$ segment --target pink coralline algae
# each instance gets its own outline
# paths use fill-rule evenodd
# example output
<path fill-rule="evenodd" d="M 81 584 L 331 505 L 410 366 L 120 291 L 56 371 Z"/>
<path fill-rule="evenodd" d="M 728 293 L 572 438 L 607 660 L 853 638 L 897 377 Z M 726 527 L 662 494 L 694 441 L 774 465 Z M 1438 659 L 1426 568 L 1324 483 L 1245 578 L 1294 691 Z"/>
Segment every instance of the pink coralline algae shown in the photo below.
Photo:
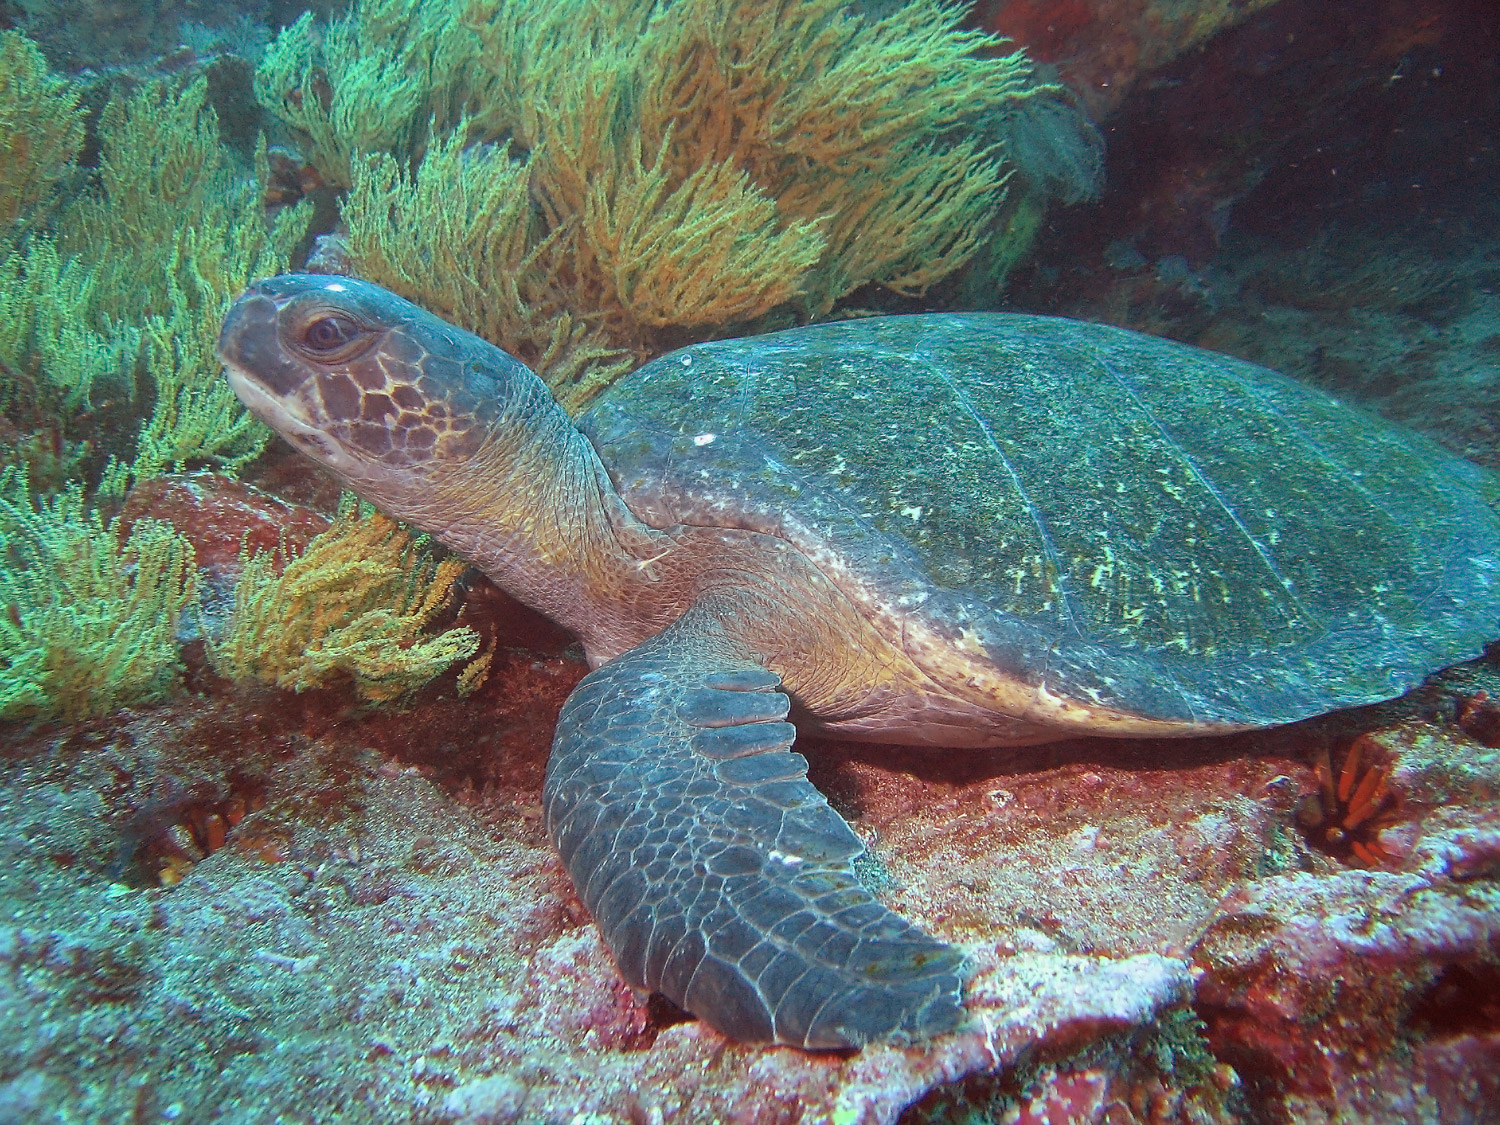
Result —
<path fill-rule="evenodd" d="M 1274 0 L 1201 0 L 1185 3 L 1173 0 L 981 0 L 975 6 L 975 18 L 985 27 L 1025 44 L 1035 58 L 1057 65 L 1068 84 L 1079 91 L 1093 113 L 1102 117 L 1120 103 L 1139 79 L 1199 45 L 1216 32 L 1239 23 Z"/>
<path fill-rule="evenodd" d="M 212 575 L 228 571 L 231 577 L 237 574 L 240 551 L 274 551 L 282 544 L 295 555 L 315 536 L 328 528 L 330 520 L 305 506 L 292 504 L 258 488 L 210 472 L 188 474 L 173 474 L 147 479 L 136 486 L 128 496 L 123 515 L 127 526 L 143 516 L 168 521 L 192 541 L 199 566 L 207 567 Z"/>

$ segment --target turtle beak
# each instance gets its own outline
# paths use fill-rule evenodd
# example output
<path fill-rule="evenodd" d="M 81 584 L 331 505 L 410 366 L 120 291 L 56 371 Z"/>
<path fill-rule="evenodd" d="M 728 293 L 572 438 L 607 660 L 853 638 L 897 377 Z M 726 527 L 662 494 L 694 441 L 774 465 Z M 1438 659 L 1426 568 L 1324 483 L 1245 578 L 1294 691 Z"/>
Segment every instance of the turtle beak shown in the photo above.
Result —
<path fill-rule="evenodd" d="M 306 397 L 314 372 L 282 346 L 278 329 L 278 316 L 287 298 L 276 296 L 265 282 L 249 288 L 230 309 L 222 327 L 217 350 L 228 383 L 245 408 L 305 453 L 331 464 L 341 461 L 336 445 L 308 415 Z"/>
<path fill-rule="evenodd" d="M 267 294 L 261 286 L 253 286 L 231 307 L 222 327 L 217 350 L 232 388 L 248 408 L 255 409 L 246 394 L 247 384 L 258 384 L 259 393 L 255 397 L 269 396 L 283 399 L 294 394 L 308 377 L 307 367 L 286 354 L 279 341 L 277 326 L 280 303 Z"/>

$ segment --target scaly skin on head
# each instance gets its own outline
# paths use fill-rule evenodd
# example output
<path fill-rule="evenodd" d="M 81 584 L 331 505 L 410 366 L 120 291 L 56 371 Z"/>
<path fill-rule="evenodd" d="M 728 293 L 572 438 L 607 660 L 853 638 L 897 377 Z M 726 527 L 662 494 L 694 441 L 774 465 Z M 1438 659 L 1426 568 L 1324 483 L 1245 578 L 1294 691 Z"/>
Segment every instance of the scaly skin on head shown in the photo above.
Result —
<path fill-rule="evenodd" d="M 632 587 L 652 580 L 644 561 L 672 550 L 672 542 L 636 521 L 616 496 L 595 453 L 535 374 L 499 349 L 376 287 L 350 278 L 286 274 L 248 289 L 226 319 L 218 348 L 231 385 L 252 412 L 378 507 L 427 532 L 480 567 L 508 591 L 579 635 L 595 663 L 665 624 L 631 620 L 635 605 L 658 601 L 632 595 Z"/>

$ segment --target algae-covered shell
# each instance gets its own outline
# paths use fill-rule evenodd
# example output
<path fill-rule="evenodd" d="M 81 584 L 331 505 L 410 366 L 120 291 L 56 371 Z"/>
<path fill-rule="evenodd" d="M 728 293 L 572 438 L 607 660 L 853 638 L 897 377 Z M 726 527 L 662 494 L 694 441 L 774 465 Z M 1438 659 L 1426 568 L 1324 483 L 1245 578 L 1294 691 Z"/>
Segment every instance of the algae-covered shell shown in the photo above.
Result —
<path fill-rule="evenodd" d="M 979 669 L 1036 693 L 1167 722 L 1230 726 L 1276 723 L 1399 694 L 1434 670 L 1473 656 L 1496 634 L 1500 608 L 1500 523 L 1492 506 L 1497 478 L 1424 439 L 1260 366 L 1106 326 L 1033 316 L 954 314 L 850 321 L 692 347 L 655 360 L 615 386 L 580 420 L 628 505 L 648 523 L 742 527 L 787 537 L 895 635 L 934 677 L 947 682 Z"/>

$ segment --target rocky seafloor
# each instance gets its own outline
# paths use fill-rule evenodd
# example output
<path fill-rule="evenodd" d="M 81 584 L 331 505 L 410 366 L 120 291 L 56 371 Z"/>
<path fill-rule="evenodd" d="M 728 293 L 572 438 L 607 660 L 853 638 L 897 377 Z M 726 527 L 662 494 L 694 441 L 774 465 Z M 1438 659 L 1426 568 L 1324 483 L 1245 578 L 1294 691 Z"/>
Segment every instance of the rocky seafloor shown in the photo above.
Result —
<path fill-rule="evenodd" d="M 1404 701 L 1260 734 L 1173 742 L 1082 741 L 1038 748 L 940 754 L 874 745 L 812 743 L 813 777 L 871 847 L 862 875 L 888 903 L 969 954 L 968 1023 L 933 1043 L 833 1055 L 741 1046 L 622 985 L 544 835 L 537 801 L 556 710 L 585 670 L 558 634 L 480 584 L 470 586 L 466 621 L 486 619 L 502 644 L 489 682 L 461 702 L 451 679 L 430 685 L 402 714 L 360 708 L 347 691 L 245 692 L 194 665 L 184 696 L 102 721 L 7 728 L 0 740 L 0 1121 L 613 1122 L 959 1122 L 1496 1121 L 1500 1098 L 1500 705 L 1500 664 L 1482 661 L 1447 673 Z M 257 504 L 253 491 L 202 476 L 166 503 L 197 495 L 218 523 Z M 231 567 L 205 528 L 201 556 Z M 287 507 L 265 500 L 265 521 L 285 522 Z"/>

